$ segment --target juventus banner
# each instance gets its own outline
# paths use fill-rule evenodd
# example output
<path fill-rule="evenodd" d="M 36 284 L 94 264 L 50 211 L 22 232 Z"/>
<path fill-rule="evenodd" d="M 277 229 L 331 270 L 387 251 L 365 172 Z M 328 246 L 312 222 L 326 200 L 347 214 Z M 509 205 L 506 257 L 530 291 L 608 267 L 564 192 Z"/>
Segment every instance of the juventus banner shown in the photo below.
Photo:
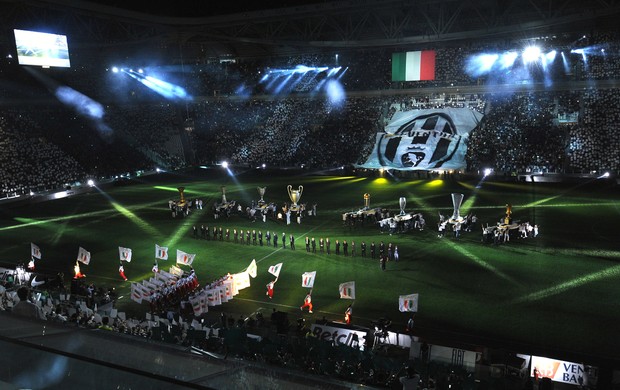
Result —
<path fill-rule="evenodd" d="M 384 133 L 378 133 L 373 151 L 361 168 L 411 170 L 456 169 L 462 169 L 466 168 L 465 157 L 469 134 L 480 122 L 483 115 L 468 108 L 444 108 L 442 109 L 429 109 L 398 112 L 394 115 L 392 122 L 387 125 Z"/>

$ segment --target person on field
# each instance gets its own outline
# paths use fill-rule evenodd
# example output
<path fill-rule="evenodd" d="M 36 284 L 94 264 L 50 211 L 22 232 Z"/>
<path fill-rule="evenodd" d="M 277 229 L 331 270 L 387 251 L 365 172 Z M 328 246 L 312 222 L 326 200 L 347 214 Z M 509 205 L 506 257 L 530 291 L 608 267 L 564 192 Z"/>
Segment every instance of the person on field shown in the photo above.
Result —
<path fill-rule="evenodd" d="M 302 310 L 307 307 L 309 309 L 309 313 L 313 313 L 313 307 L 311 294 L 312 292 L 311 290 L 306 296 L 304 299 L 304 303 L 300 308 L 300 310 Z"/>
<path fill-rule="evenodd" d="M 270 282 L 266 285 L 267 289 L 266 295 L 271 299 L 273 298 L 274 288 L 276 281 L 277 283 L 277 277 L 276 279 Z"/>

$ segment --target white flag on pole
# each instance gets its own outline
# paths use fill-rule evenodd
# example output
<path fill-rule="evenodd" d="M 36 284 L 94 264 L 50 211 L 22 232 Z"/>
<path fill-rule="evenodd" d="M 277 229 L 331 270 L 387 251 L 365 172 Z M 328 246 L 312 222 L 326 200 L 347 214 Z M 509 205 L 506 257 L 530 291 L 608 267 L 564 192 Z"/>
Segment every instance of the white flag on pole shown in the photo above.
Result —
<path fill-rule="evenodd" d="M 316 274 L 316 270 L 311 272 L 306 272 L 302 274 L 302 287 L 313 288 L 314 283 Z"/>
<path fill-rule="evenodd" d="M 31 256 L 40 260 L 41 258 L 41 252 L 39 247 L 33 243 L 31 243 Z"/>
<path fill-rule="evenodd" d="M 193 262 L 196 255 L 194 254 L 189 254 L 184 252 L 180 250 L 177 250 L 177 258 L 176 263 L 178 264 L 191 265 Z"/>
<path fill-rule="evenodd" d="M 132 251 L 130 248 L 120 247 L 119 245 L 119 255 L 120 261 L 124 261 L 131 262 L 132 256 Z"/>
<path fill-rule="evenodd" d="M 417 294 L 412 294 L 399 296 L 399 310 L 402 312 L 418 312 L 418 298 L 419 294 L 415 293 Z"/>
<path fill-rule="evenodd" d="M 157 244 L 155 244 L 155 256 L 157 259 L 168 260 L 168 247 L 164 247 L 160 246 Z"/>
<path fill-rule="evenodd" d="M 351 282 L 346 282 L 339 285 L 339 288 L 340 298 L 345 299 L 355 299 L 355 282 L 353 281 L 349 281 Z"/>
<path fill-rule="evenodd" d="M 88 265 L 90 262 L 91 258 L 91 254 L 83 248 L 81 247 L 79 247 L 79 249 L 77 259 L 78 261 L 84 263 L 82 264 Z"/>
<path fill-rule="evenodd" d="M 245 288 L 250 287 L 250 278 L 247 272 L 242 272 L 233 275 L 233 280 L 235 284 L 235 288 L 238 292 Z"/>
<path fill-rule="evenodd" d="M 257 265 L 255 259 L 253 259 L 246 272 L 253 278 L 255 278 L 257 275 Z"/>
<path fill-rule="evenodd" d="M 269 267 L 268 272 L 275 276 L 277 279 L 279 276 L 279 274 L 281 270 L 282 266 L 283 263 L 279 263 L 277 264 Z"/>

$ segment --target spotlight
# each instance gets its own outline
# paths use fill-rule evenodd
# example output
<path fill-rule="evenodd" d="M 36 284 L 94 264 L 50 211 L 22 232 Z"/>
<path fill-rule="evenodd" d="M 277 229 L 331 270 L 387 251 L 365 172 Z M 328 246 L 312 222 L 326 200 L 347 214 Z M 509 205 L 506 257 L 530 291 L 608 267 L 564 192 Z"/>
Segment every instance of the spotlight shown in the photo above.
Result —
<path fill-rule="evenodd" d="M 88 186 L 93 187 L 95 184 L 93 180 L 91 179 L 90 178 L 87 182 Z"/>
<path fill-rule="evenodd" d="M 113 67 L 112 70 L 113 73 L 117 73 L 119 72 L 119 68 L 115 67 Z"/>
<path fill-rule="evenodd" d="M 159 173 L 161 172 L 161 169 L 160 168 L 156 168 L 156 172 Z"/>
<path fill-rule="evenodd" d="M 223 161 L 225 162 L 221 162 L 223 163 L 221 164 L 224 169 L 227 169 L 228 167 L 228 163 L 227 161 Z"/>
<path fill-rule="evenodd" d="M 490 168 L 485 168 L 484 171 L 484 177 L 488 176 L 492 173 L 492 169 Z"/>
<path fill-rule="evenodd" d="M 522 53 L 522 57 L 525 63 L 527 63 L 535 61 L 539 59 L 541 54 L 540 48 L 536 46 L 529 46 L 524 49 Z"/>
<path fill-rule="evenodd" d="M 502 68 L 505 69 L 509 68 L 513 66 L 515 61 L 518 56 L 518 53 L 514 51 L 503 53 L 500 58 L 500 63 Z"/>
<path fill-rule="evenodd" d="M 264 163 L 260 166 L 264 169 L 266 168 L 266 164 Z"/>

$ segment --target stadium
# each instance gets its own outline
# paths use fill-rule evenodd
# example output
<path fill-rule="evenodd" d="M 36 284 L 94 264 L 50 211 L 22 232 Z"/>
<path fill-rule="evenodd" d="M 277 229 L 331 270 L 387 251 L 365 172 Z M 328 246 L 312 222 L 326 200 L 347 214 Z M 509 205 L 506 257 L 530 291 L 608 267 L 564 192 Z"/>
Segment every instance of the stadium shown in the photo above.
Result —
<path fill-rule="evenodd" d="M 612 389 L 620 387 L 620 342 L 614 327 L 620 318 L 617 230 L 618 207 L 620 72 L 617 2 L 437 1 L 312 1 L 242 5 L 190 3 L 149 6 L 136 2 L 2 0 L 0 14 L 4 31 L 0 36 L 0 304 L 0 388 L 235 389 L 241 388 Z"/>

